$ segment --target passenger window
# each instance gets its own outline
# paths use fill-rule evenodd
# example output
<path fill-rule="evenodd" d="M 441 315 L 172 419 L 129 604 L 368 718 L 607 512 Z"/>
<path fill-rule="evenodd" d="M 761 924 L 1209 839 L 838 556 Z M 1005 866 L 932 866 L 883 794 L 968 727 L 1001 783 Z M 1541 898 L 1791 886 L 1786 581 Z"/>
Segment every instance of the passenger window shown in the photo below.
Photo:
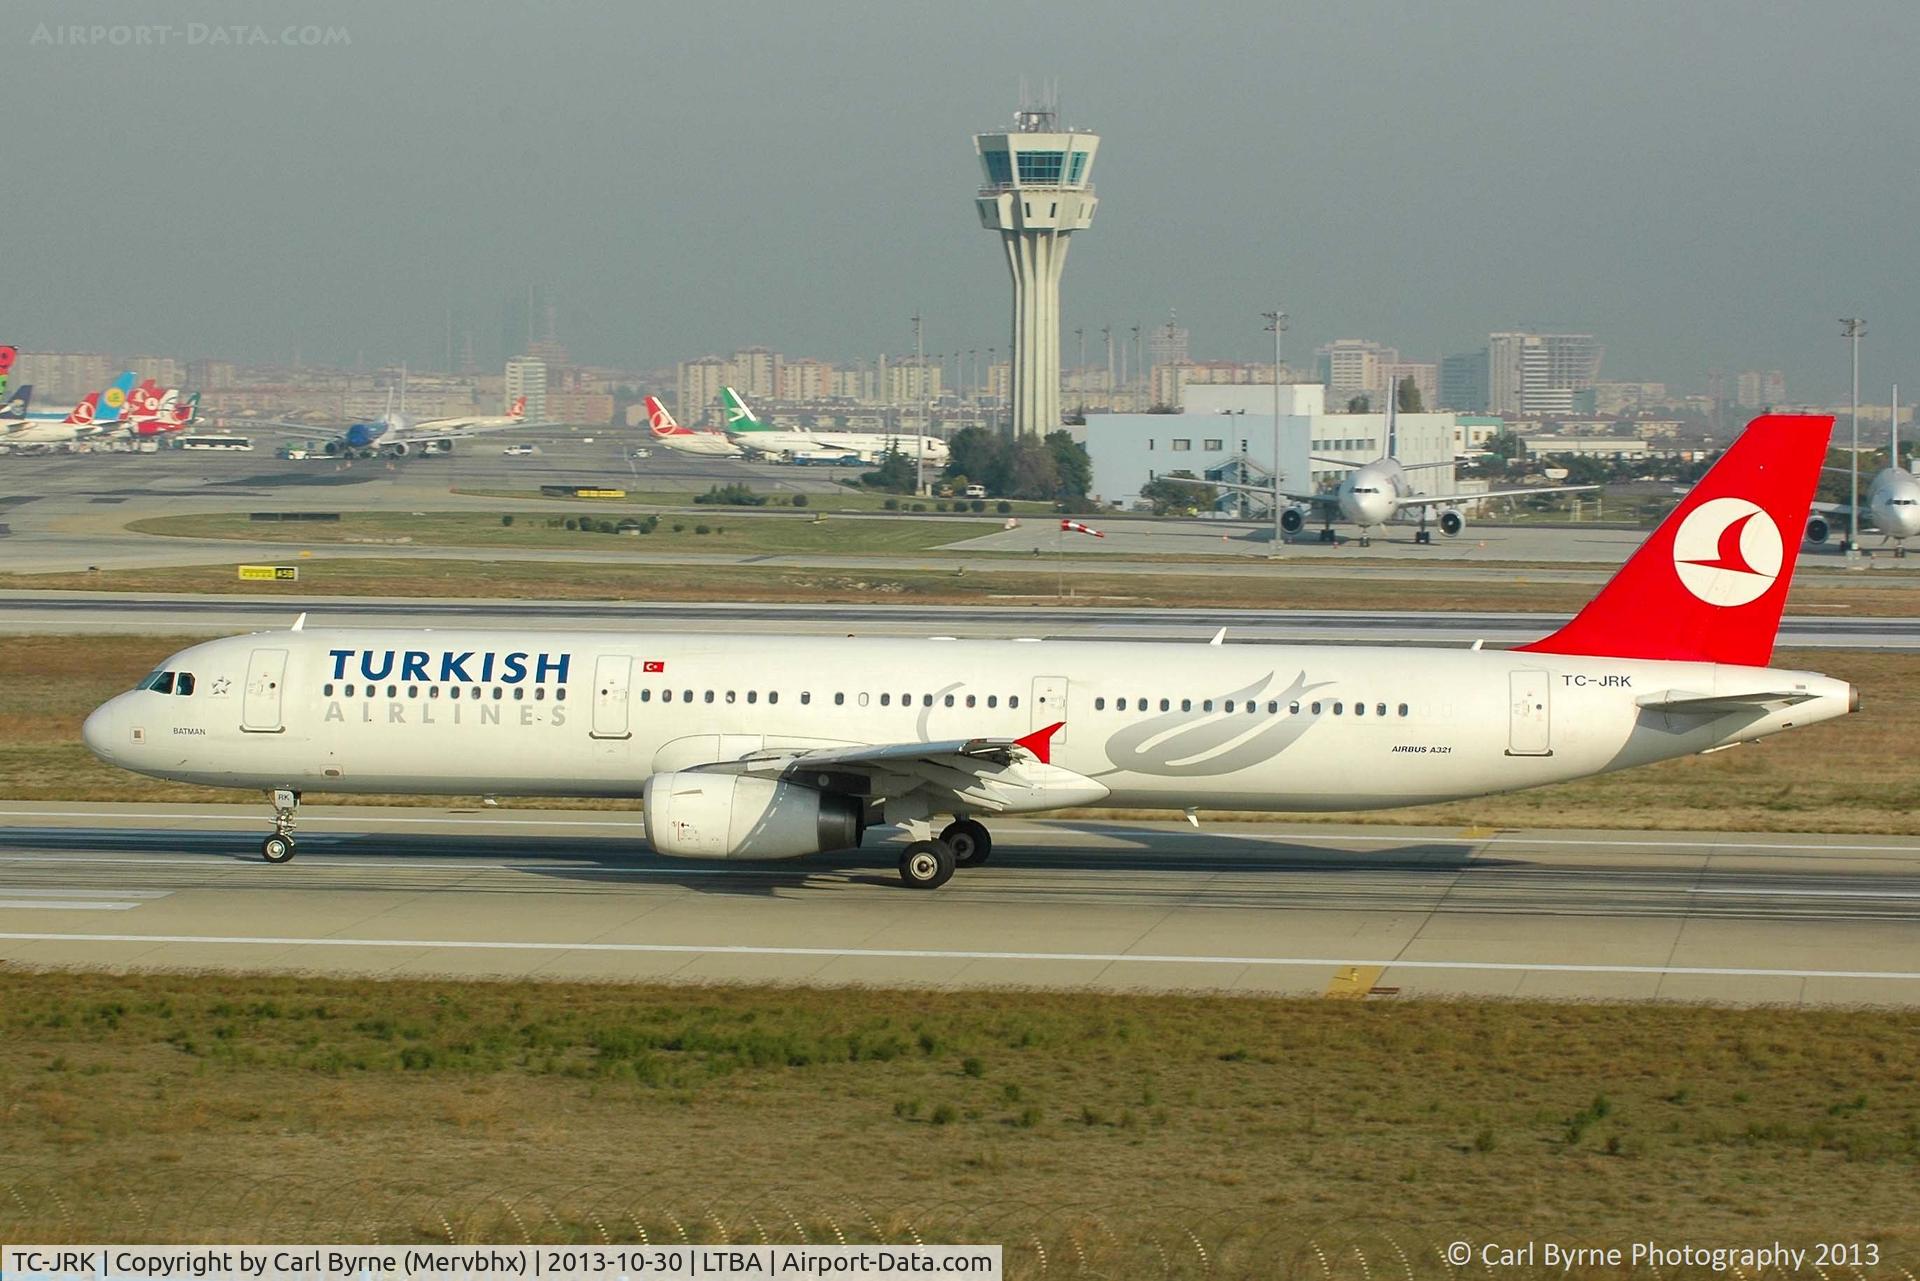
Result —
<path fill-rule="evenodd" d="M 515 701 L 523 701 L 525 697 L 525 687 L 517 686 L 512 689 L 512 696 Z"/>
<path fill-rule="evenodd" d="M 398 687 L 392 684 L 388 684 L 386 692 L 386 696 L 390 699 L 398 697 Z M 499 697 L 498 691 L 496 690 L 495 698 Z"/>
<path fill-rule="evenodd" d="M 732 689 L 725 692 L 725 702 L 732 705 L 736 700 L 736 693 Z"/>
<path fill-rule="evenodd" d="M 1268 713 L 1271 715 L 1279 713 L 1279 705 L 1277 700 L 1270 700 L 1268 704 Z"/>
<path fill-rule="evenodd" d="M 1181 712 L 1190 712 L 1192 709 L 1192 704 L 1190 699 L 1182 699 L 1180 705 Z"/>
<path fill-rule="evenodd" d="M 1097 697 L 1094 702 L 1094 707 L 1096 711 L 1105 710 L 1106 700 L 1102 697 Z"/>
<path fill-rule="evenodd" d="M 844 693 L 840 692 L 836 692 L 834 696 L 834 702 L 836 706 L 844 705 L 845 699 Z"/>
<path fill-rule="evenodd" d="M 880 696 L 880 705 L 886 707 L 891 705 L 891 695 L 888 693 L 882 693 Z"/>
<path fill-rule="evenodd" d="M 329 697 L 333 696 L 334 692 L 334 684 L 328 683 L 323 686 L 323 695 Z"/>
<path fill-rule="evenodd" d="M 1343 702 L 1339 701 L 1335 701 L 1332 706 L 1333 714 L 1337 716 L 1342 715 L 1344 710 Z"/>
<path fill-rule="evenodd" d="M 640 692 L 640 701 L 644 703 L 650 701 L 651 697 L 651 692 L 650 688 L 643 688 Z"/>
<path fill-rule="evenodd" d="M 1009 709 L 1017 709 L 1019 705 L 1019 699 L 1017 695 L 1009 696 L 1008 703 Z"/>
<path fill-rule="evenodd" d="M 944 705 L 949 708 L 955 706 L 956 700 L 954 695 L 949 694 L 944 697 Z"/>
<path fill-rule="evenodd" d="M 1409 708 L 1407 704 L 1403 703 L 1398 705 L 1398 716 L 1405 719 L 1409 714 Z"/>
<path fill-rule="evenodd" d="M 694 692 L 689 689 L 682 691 L 682 701 L 689 703 L 694 702 Z"/>
<path fill-rule="evenodd" d="M 1300 711 L 1300 703 L 1296 701 L 1289 703 L 1288 710 L 1290 715 L 1297 715 Z"/>
<path fill-rule="evenodd" d="M 1235 701 L 1230 699 L 1224 701 L 1223 708 L 1223 712 L 1232 713 L 1235 709 Z"/>
<path fill-rule="evenodd" d="M 990 695 L 986 699 L 986 704 L 989 709 L 997 708 L 998 696 Z"/>
<path fill-rule="evenodd" d="M 1159 710 L 1163 712 L 1169 711 L 1171 705 L 1170 700 L 1166 698 L 1162 698 L 1159 702 Z"/>
<path fill-rule="evenodd" d="M 545 686 L 535 687 L 534 697 L 536 701 L 544 701 L 547 693 Z M 643 690 L 643 696 L 647 692 Z M 437 693 L 437 688 L 433 692 Z"/>
<path fill-rule="evenodd" d="M 748 690 L 746 700 L 748 704 L 753 704 L 757 702 L 757 691 Z"/>
<path fill-rule="evenodd" d="M 1258 713 L 1259 708 L 1257 700 L 1247 700 L 1245 704 L 1245 710 L 1250 714 Z"/>
<path fill-rule="evenodd" d="M 484 691 L 482 687 L 476 686 L 471 689 L 471 698 L 475 701 L 480 701 L 484 696 Z M 372 692 L 372 687 L 368 686 L 367 691 L 370 697 Z"/>
<path fill-rule="evenodd" d="M 1202 701 L 1201 705 L 1203 712 L 1209 712 L 1213 711 L 1213 700 L 1207 699 Z"/>
<path fill-rule="evenodd" d="M 704 693 L 703 701 L 708 704 L 714 703 L 715 699 L 715 691 L 708 689 Z"/>
<path fill-rule="evenodd" d="M 1376 715 L 1383 717 L 1387 715 L 1387 705 L 1383 702 L 1376 705 Z"/>
<path fill-rule="evenodd" d="M 503 697 L 503 691 L 502 687 L 496 686 L 492 688 L 492 697 L 493 701 L 501 701 Z M 389 687 L 390 691 L 391 694 L 391 687 Z"/>
<path fill-rule="evenodd" d="M 1319 701 L 1313 701 L 1310 706 L 1311 714 L 1318 716 L 1322 713 L 1322 703 Z"/>
<path fill-rule="evenodd" d="M 673 700 L 673 693 L 670 688 L 662 691 L 662 701 L 665 703 L 671 703 Z"/>
<path fill-rule="evenodd" d="M 567 696 L 567 690 L 564 686 L 556 689 L 555 694 L 555 701 L 565 701 Z"/>
<path fill-rule="evenodd" d="M 408 699 L 418 699 L 418 685 L 410 685 L 408 688 Z"/>
<path fill-rule="evenodd" d="M 459 700 L 461 696 L 461 687 L 453 686 L 449 688 L 448 697 L 453 700 Z"/>
<path fill-rule="evenodd" d="M 1366 713 L 1366 706 L 1364 702 L 1356 703 L 1354 714 L 1357 716 L 1364 716 Z"/>
<path fill-rule="evenodd" d="M 965 706 L 970 709 L 976 707 L 976 695 L 970 694 L 965 697 Z"/>
<path fill-rule="evenodd" d="M 858 705 L 862 707 L 869 706 L 869 693 L 863 692 L 858 695 Z"/>

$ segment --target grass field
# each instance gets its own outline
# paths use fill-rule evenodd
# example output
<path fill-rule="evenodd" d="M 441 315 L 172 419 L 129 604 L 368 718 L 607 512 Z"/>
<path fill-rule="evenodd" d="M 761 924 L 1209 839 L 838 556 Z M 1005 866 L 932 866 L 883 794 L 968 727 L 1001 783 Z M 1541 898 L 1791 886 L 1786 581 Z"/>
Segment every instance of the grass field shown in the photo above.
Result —
<path fill-rule="evenodd" d="M 0 1235 L 10 1240 L 564 1240 L 857 1238 L 1006 1241 L 1015 1276 L 1036 1276 L 1034 1238 L 1072 1257 L 1070 1237 L 1130 1278 L 1129 1260 L 1185 1260 L 1177 1275 L 1201 1275 L 1189 1230 L 1210 1250 L 1210 1276 L 1284 1276 L 1279 1258 L 1314 1241 L 1335 1254 L 1363 1241 L 1390 1278 L 1404 1274 L 1388 1238 L 1420 1275 L 1438 1275 L 1433 1246 L 1498 1231 L 1592 1242 L 1877 1240 L 1897 1259 L 1920 1251 L 1920 1091 L 1912 1071 L 1920 1014 L 1652 1006 L 1411 1003 L 971 992 L 952 993 L 23 972 L 10 976 L 0 1021 Z"/>
<path fill-rule="evenodd" d="M 1862 713 L 1736 749 L 1528 792 L 1408 810 L 1302 816 L 1311 820 L 1528 827 L 1665 827 L 1744 831 L 1812 831 L 1920 834 L 1920 761 L 1910 749 L 1911 726 L 1920 722 L 1920 691 L 1914 659 L 1896 654 L 1842 651 L 1783 651 L 1775 665 L 1819 670 L 1858 684 L 1864 693 Z M 172 784 L 136 776 L 98 762 L 79 741 L 79 724 L 94 706 L 132 685 L 166 655 L 193 642 L 191 637 L 13 637 L 0 647 L 0 797 L 23 800 L 245 801 L 253 794 Z"/>
<path fill-rule="evenodd" d="M 61 590 L 246 593 L 264 598 L 336 595 L 715 602 L 748 602 L 1074 605 L 1107 604 L 1177 608 L 1522 610 L 1573 612 L 1593 595 L 1592 584 L 1514 580 L 1459 581 L 1328 577 L 1318 565 L 1298 574 L 1285 564 L 1248 565 L 1245 574 L 1103 573 L 1086 561 L 1071 562 L 1063 576 L 1049 557 L 1005 557 L 1005 568 L 934 570 L 771 568 L 747 565 L 625 565 L 591 561 L 531 561 L 379 557 L 329 558 L 300 555 L 297 583 L 239 583 L 232 565 L 162 567 L 77 573 L 0 574 L 0 590 Z M 1907 616 L 1920 606 L 1920 585 L 1869 577 L 1830 575 L 1796 580 L 1788 608 L 1796 612 L 1843 612 L 1854 617 Z M 571 547 L 672 549 L 658 532 L 647 540 L 573 533 Z M 694 550 L 726 551 L 720 536 L 689 536 Z"/>
<path fill-rule="evenodd" d="M 622 500 L 584 499 L 557 499 L 536 489 L 455 488 L 450 492 L 466 495 L 546 502 L 561 501 L 587 508 L 636 509 L 692 509 L 693 498 L 706 489 L 657 490 L 628 489 Z M 965 501 L 957 499 L 920 498 L 841 486 L 826 492 L 805 490 L 811 510 L 830 512 L 883 512 L 890 498 L 904 505 L 921 501 L 932 512 L 935 503 Z M 1055 508 L 1051 501 L 1007 500 L 1017 516 L 1054 512 Z M 749 485 L 751 489 L 772 499 L 767 509 L 780 510 L 775 505 L 801 491 Z M 986 515 L 995 516 L 997 499 L 988 499 Z"/>
<path fill-rule="evenodd" d="M 141 533 L 201 538 L 225 538 L 315 546 L 343 543 L 404 542 L 424 546 L 565 548 L 586 554 L 623 550 L 848 554 L 922 552 L 999 529 L 993 520 L 841 520 L 797 514 L 775 519 L 717 506 L 694 514 L 666 514 L 652 533 L 625 537 L 613 533 L 569 531 L 563 526 L 567 516 L 515 512 L 511 526 L 496 514 L 457 512 L 346 512 L 338 522 L 253 522 L 244 513 L 159 517 L 132 522 L 128 528 Z M 619 523 L 621 513 L 601 510 L 572 518 Z"/>

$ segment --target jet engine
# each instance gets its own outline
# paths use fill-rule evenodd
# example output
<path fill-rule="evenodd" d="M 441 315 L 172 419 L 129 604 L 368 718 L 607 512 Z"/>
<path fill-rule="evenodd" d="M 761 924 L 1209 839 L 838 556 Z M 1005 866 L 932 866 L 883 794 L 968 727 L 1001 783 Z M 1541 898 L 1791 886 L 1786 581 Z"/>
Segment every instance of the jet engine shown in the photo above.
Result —
<path fill-rule="evenodd" d="M 652 775 L 643 786 L 645 832 L 653 850 L 665 856 L 706 859 L 779 859 L 855 847 L 861 843 L 864 825 L 864 805 L 857 797 L 821 792 L 782 781 L 732 774 L 682 771 Z"/>
<path fill-rule="evenodd" d="M 1826 543 L 1831 532 L 1829 523 L 1823 516 L 1815 514 L 1809 517 L 1805 531 L 1805 541 L 1818 545 Z"/>
<path fill-rule="evenodd" d="M 1298 533 L 1304 528 L 1306 521 L 1306 513 L 1302 508 L 1295 506 L 1284 509 L 1280 515 L 1280 526 L 1284 534 L 1292 535 Z"/>
<path fill-rule="evenodd" d="M 387 446 L 385 451 L 389 456 L 397 458 L 407 456 L 411 451 L 410 445 L 404 441 L 396 441 Z"/>
<path fill-rule="evenodd" d="M 1440 511 L 1437 521 L 1438 526 L 1442 533 L 1450 537 L 1456 537 L 1463 531 L 1466 522 L 1463 514 L 1456 509 L 1445 508 Z"/>
<path fill-rule="evenodd" d="M 331 456 L 338 456 L 345 452 L 347 447 L 342 440 L 328 440 L 323 447 L 326 455 Z"/>

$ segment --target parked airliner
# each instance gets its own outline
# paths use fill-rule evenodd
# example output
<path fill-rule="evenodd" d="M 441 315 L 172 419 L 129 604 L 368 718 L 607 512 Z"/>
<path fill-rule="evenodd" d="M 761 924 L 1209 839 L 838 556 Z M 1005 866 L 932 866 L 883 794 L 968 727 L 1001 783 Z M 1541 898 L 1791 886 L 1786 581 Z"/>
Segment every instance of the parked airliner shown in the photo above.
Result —
<path fill-rule="evenodd" d="M 732 387 L 722 387 L 721 400 L 726 419 L 725 432 L 733 442 L 752 452 L 791 462 L 842 461 L 877 463 L 889 452 L 897 452 L 911 460 L 923 448 L 926 461 L 944 466 L 950 456 L 947 442 L 935 436 L 898 433 L 855 432 L 835 430 L 818 431 L 776 428 L 760 420 Z"/>
<path fill-rule="evenodd" d="M 1862 513 L 1862 527 L 1877 531 L 1894 544 L 1896 558 L 1906 557 L 1906 541 L 1920 535 L 1920 481 L 1910 469 L 1901 465 L 1898 425 L 1899 399 L 1897 386 L 1893 395 L 1889 464 L 1871 478 Z M 1806 524 L 1805 536 L 1810 543 L 1825 544 L 1836 526 L 1840 527 L 1844 539 L 1850 521 L 1851 505 L 1844 503 L 1816 503 Z M 1828 468 L 1829 472 L 1846 469 Z"/>
<path fill-rule="evenodd" d="M 649 395 L 644 398 L 651 435 L 658 444 L 678 452 L 710 456 L 741 457 L 744 451 L 721 433 L 708 430 L 695 431 L 680 425 L 669 410 L 655 397 Z"/>
<path fill-rule="evenodd" d="M 648 841 L 661 856 L 773 860 L 856 847 L 870 825 L 905 827 L 899 874 L 908 886 L 933 888 L 991 851 L 983 817 L 1084 805 L 1286 811 L 1400 807 L 1515 790 L 1716 750 L 1845 715 L 1859 705 L 1854 688 L 1836 678 L 1768 667 L 1787 592 L 1804 522 L 1833 420 L 1824 416 L 1758 418 L 1597 596 L 1559 632 L 1515 650 L 704 635 L 649 636 L 570 631 L 379 630 L 303 627 L 193 644 L 87 718 L 83 738 L 101 759 L 154 778 L 269 791 L 275 824 L 261 851 L 270 862 L 292 858 L 295 811 L 302 791 L 641 798 Z"/>

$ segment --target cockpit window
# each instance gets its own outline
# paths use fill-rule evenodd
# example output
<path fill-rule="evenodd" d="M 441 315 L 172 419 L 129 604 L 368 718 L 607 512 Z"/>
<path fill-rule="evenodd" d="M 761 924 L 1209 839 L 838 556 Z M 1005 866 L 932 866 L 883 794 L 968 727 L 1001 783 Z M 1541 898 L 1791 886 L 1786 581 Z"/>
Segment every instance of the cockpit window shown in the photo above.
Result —
<path fill-rule="evenodd" d="M 189 696 L 193 694 L 195 686 L 195 679 L 192 673 L 178 673 L 175 683 L 174 693 L 178 695 Z"/>
<path fill-rule="evenodd" d="M 155 671 L 138 688 L 170 695 L 174 689 L 176 674 L 171 671 Z"/>

